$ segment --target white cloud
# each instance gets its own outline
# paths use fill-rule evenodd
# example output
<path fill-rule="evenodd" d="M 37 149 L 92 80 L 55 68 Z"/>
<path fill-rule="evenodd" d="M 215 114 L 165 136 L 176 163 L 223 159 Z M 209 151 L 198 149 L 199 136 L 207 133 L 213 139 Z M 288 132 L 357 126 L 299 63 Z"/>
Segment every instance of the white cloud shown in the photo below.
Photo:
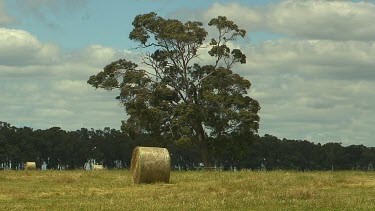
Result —
<path fill-rule="evenodd" d="M 348 40 L 375 40 L 375 25 L 373 20 L 375 19 L 375 4 L 370 2 L 333 1 L 319 0 L 286 0 L 260 7 L 249 7 L 235 3 L 222 4 L 218 3 L 214 4 L 204 15 L 206 20 L 219 15 L 224 15 L 238 23 L 243 27 L 250 31 L 265 31 L 310 39 Z"/>
<path fill-rule="evenodd" d="M 52 44 L 45 43 L 41 43 L 36 37 L 26 31 L 22 30 L 10 29 L 4 28 L 0 28 L 0 64 L 4 65 L 13 66 L 17 65 L 42 64 L 49 64 L 53 63 L 57 61 L 59 57 L 59 51 L 58 47 Z"/>
<path fill-rule="evenodd" d="M 315 40 L 277 40 L 264 42 L 260 45 L 251 46 L 247 51 L 248 61 L 248 69 L 261 69 L 254 74 L 279 74 L 279 73 L 316 78 L 322 78 L 358 80 L 375 80 L 375 72 L 373 71 L 375 64 L 375 42 L 343 41 Z"/>
<path fill-rule="evenodd" d="M 68 130 L 73 130 L 85 127 L 101 128 L 107 126 L 119 128 L 121 119 L 125 118 L 124 110 L 115 99 L 117 92 L 108 92 L 101 90 L 96 90 L 87 84 L 88 76 L 98 73 L 106 63 L 113 61 L 127 53 L 123 51 L 118 51 L 104 46 L 94 45 L 75 52 L 63 52 L 56 46 L 41 42 L 36 37 L 25 31 L 0 28 L 0 118 L 0 119 L 17 126 L 27 126 L 37 128 L 48 128 L 54 126 L 58 126 Z"/>
<path fill-rule="evenodd" d="M 249 95 L 260 101 L 262 108 L 260 112 L 261 122 L 260 132 L 273 134 L 279 137 L 302 139 L 319 142 L 340 141 L 346 144 L 363 144 L 373 146 L 372 137 L 372 131 L 367 125 L 373 121 L 375 114 L 373 107 L 375 103 L 375 93 L 371 90 L 375 89 L 375 42 L 343 41 L 311 40 L 277 40 L 264 42 L 258 45 L 244 48 L 248 58 L 247 64 L 236 67 L 239 72 L 251 81 L 253 85 Z"/>
<path fill-rule="evenodd" d="M 68 60 L 76 62 L 80 62 L 94 66 L 104 67 L 107 64 L 117 59 L 122 58 L 120 57 L 125 55 L 123 54 L 122 54 L 118 51 L 112 48 L 99 45 L 92 45 L 85 48 L 72 53 L 69 55 Z"/>
<path fill-rule="evenodd" d="M 0 97 L 0 117 L 1 121 L 5 121 L 17 126 L 26 126 L 36 128 L 47 128 L 57 126 L 67 130 L 74 130 L 82 127 L 95 128 L 102 128 L 106 126 L 119 129 L 121 119 L 125 118 L 125 114 L 123 109 L 115 99 L 116 93 L 97 90 L 89 86 L 86 82 L 87 78 L 84 80 L 75 80 L 65 79 L 62 74 L 62 79 L 54 78 L 45 78 L 41 79 L 33 77 L 29 79 L 25 78 L 15 78 L 11 80 L 6 80 L 0 79 L 0 92 L 2 93 Z M 53 72 L 54 67 L 50 66 Z"/>

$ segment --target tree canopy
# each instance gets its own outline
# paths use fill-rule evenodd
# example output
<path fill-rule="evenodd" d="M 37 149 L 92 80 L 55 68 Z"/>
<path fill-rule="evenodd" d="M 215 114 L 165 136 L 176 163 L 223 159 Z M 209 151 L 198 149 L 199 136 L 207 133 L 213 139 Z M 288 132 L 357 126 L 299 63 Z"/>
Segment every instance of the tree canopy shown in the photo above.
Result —
<path fill-rule="evenodd" d="M 260 109 L 259 102 L 247 95 L 247 91 L 251 85 L 250 81 L 233 72 L 233 67 L 237 64 L 246 63 L 246 57 L 240 49 L 230 49 L 230 43 L 246 36 L 246 31 L 240 28 L 232 21 L 223 16 L 211 19 L 208 25 L 216 29 L 214 35 L 208 39 L 209 34 L 201 22 L 193 21 L 182 22 L 174 19 L 165 19 L 152 12 L 136 16 L 132 24 L 133 28 L 128 37 L 139 44 L 137 49 L 147 49 L 140 57 L 142 66 L 126 59 L 120 59 L 109 64 L 99 73 L 90 77 L 88 83 L 94 87 L 109 90 L 117 89 L 121 91 L 117 98 L 124 106 L 129 118 L 122 122 L 122 130 L 132 137 L 143 134 L 148 134 L 165 143 L 172 141 L 181 145 L 200 147 L 203 163 L 209 166 L 210 151 L 218 141 L 228 141 L 239 135 L 257 133 L 260 118 L 257 113 Z M 208 52 L 208 59 L 202 61 L 202 52 Z"/>

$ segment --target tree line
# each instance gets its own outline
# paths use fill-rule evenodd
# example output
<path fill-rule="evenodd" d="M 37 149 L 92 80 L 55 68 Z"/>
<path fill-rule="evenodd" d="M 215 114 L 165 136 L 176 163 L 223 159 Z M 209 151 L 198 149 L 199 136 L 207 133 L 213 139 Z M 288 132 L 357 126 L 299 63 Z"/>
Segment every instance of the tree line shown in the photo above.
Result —
<path fill-rule="evenodd" d="M 172 169 L 193 170 L 197 168 L 202 161 L 199 148 L 189 147 L 173 142 L 165 142 L 146 135 L 139 136 L 134 139 L 119 130 L 113 129 L 107 127 L 102 130 L 98 130 L 82 128 L 75 131 L 65 131 L 58 127 L 34 130 L 28 127 L 18 128 L 4 122 L 0 122 L 0 164 L 7 164 L 12 163 L 12 169 L 19 165 L 28 161 L 35 161 L 39 168 L 42 162 L 48 162 L 48 169 L 57 169 L 59 165 L 70 169 L 81 169 L 88 159 L 93 159 L 108 168 L 116 168 L 116 162 L 121 161 L 123 168 L 129 168 L 132 151 L 136 146 L 155 146 L 168 148 L 171 155 Z M 239 169 L 278 170 L 276 169 L 295 170 L 372 170 L 375 163 L 375 148 L 358 145 L 343 146 L 339 143 L 328 143 L 324 144 L 314 143 L 304 140 L 297 140 L 281 139 L 267 134 L 261 137 L 257 135 L 236 137 L 232 140 L 220 141 L 210 146 L 211 152 L 210 157 L 213 166 L 221 167 L 227 170 L 235 168 Z"/>

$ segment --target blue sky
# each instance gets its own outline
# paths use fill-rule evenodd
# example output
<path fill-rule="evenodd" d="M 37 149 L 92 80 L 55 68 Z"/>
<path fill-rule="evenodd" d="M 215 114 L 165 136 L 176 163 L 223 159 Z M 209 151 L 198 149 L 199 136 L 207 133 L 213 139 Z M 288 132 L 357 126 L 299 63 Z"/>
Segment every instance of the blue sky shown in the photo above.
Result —
<path fill-rule="evenodd" d="M 198 0 L 188 1 L 176 0 L 178 1 L 166 0 L 157 1 L 153 0 L 116 0 L 104 1 L 100 0 L 74 1 L 64 1 L 67 3 L 56 3 L 59 1 L 38 1 L 27 1 L 30 2 L 39 2 L 28 5 L 24 1 L 16 0 L 5 0 L 9 14 L 16 18 L 18 24 L 14 28 L 26 30 L 38 37 L 42 42 L 52 42 L 56 43 L 64 49 L 70 50 L 86 46 L 95 43 L 116 48 L 132 48 L 133 44 L 128 38 L 128 34 L 132 28 L 131 23 L 136 15 L 156 11 L 160 16 L 169 17 L 177 11 L 196 11 L 208 9 L 214 3 L 227 3 L 232 1 L 204 1 Z M 265 0 L 261 0 L 246 1 L 244 0 L 235 2 L 248 5 L 260 5 L 273 1 Z M 269 35 L 263 31 L 261 35 L 251 38 L 254 40 L 264 39 L 263 37 Z"/>
<path fill-rule="evenodd" d="M 98 72 L 107 64 L 120 58 L 124 58 L 139 61 L 137 51 L 131 50 L 136 45 L 128 39 L 128 34 L 131 30 L 131 22 L 136 15 L 153 11 L 164 17 L 185 20 L 193 19 L 207 23 L 209 19 L 223 14 L 248 31 L 248 38 L 237 44 L 247 55 L 247 64 L 234 67 L 236 71 L 253 83 L 248 95 L 258 100 L 262 108 L 259 114 L 261 118 L 259 134 L 269 133 L 281 138 L 302 139 L 323 143 L 334 141 L 341 142 L 345 145 L 356 144 L 375 146 L 372 133 L 375 122 L 375 93 L 372 91 L 375 87 L 375 5 L 373 1 L 282 0 L 276 1 L 255 0 L 251 1 L 224 1 L 120 0 L 0 0 L 0 121 L 5 121 L 19 127 L 26 126 L 42 129 L 57 126 L 67 130 L 74 130 L 82 127 L 93 128 L 102 128 L 107 126 L 119 129 L 121 120 L 127 118 L 124 111 L 114 98 L 117 93 L 95 90 L 86 84 L 88 77 Z"/>

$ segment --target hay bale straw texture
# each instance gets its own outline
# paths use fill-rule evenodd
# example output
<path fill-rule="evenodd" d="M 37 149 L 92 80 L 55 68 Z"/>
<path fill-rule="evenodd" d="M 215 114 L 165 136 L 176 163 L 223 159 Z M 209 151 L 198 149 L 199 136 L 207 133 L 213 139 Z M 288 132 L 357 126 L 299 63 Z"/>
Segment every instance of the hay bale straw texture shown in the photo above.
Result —
<path fill-rule="evenodd" d="M 103 165 L 94 165 L 93 168 L 93 170 L 104 170 L 104 169 Z"/>
<path fill-rule="evenodd" d="M 36 163 L 34 162 L 26 162 L 25 169 L 26 170 L 36 170 Z"/>
<path fill-rule="evenodd" d="M 151 183 L 162 182 L 169 183 L 170 175 L 170 165 L 171 161 L 169 152 L 166 148 L 148 147 L 136 147 L 133 151 L 132 155 L 131 166 L 131 171 L 133 178 L 134 183 L 138 184 L 143 183 Z"/>

